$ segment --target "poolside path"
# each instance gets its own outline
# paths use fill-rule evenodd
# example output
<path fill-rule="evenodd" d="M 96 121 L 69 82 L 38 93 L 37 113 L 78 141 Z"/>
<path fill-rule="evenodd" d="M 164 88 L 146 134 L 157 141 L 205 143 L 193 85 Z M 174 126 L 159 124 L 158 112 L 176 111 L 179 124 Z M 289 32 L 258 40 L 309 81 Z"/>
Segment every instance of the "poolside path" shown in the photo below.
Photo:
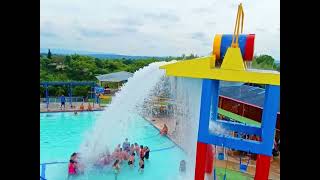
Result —
<path fill-rule="evenodd" d="M 83 102 L 73 102 L 72 105 L 73 106 L 72 109 L 69 103 L 66 103 L 65 109 L 60 109 L 60 103 L 51 103 L 50 102 L 49 107 L 47 110 L 46 103 L 40 103 L 40 112 L 68 112 L 79 111 L 79 108 L 82 103 Z M 94 107 L 91 102 L 90 104 L 92 108 L 92 111 L 99 111 L 104 109 L 104 107 L 103 106 L 99 107 L 99 105 L 95 104 L 94 103 Z M 84 105 L 85 110 L 86 110 L 88 106 L 88 102 L 85 102 Z"/>

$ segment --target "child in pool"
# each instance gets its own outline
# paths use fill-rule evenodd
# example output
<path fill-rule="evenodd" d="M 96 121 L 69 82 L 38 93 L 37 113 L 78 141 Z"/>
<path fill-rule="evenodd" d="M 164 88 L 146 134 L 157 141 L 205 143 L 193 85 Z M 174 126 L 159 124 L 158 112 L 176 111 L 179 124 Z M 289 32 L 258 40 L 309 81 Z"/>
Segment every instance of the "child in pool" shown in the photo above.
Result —
<path fill-rule="evenodd" d="M 134 150 L 137 156 L 139 156 L 140 150 L 140 148 L 138 144 L 136 143 L 134 143 L 134 147 L 135 145 Z"/>
<path fill-rule="evenodd" d="M 112 166 L 116 175 L 120 173 L 120 162 L 118 159 L 114 162 L 113 166 Z"/>
<path fill-rule="evenodd" d="M 139 163 L 139 170 L 137 171 L 140 171 L 142 173 L 144 170 L 144 161 L 141 157 Z"/>
<path fill-rule="evenodd" d="M 68 167 L 68 179 L 72 176 L 76 176 L 77 174 L 76 167 L 76 163 L 71 159 L 70 159 Z"/>
<path fill-rule="evenodd" d="M 149 157 L 150 149 L 146 146 L 145 145 L 144 152 L 144 159 L 145 157 L 148 161 Z"/>
<path fill-rule="evenodd" d="M 145 148 L 144 150 L 143 145 L 140 145 L 140 158 L 144 160 L 145 152 Z"/>
<path fill-rule="evenodd" d="M 123 151 L 121 147 L 117 155 L 117 160 L 118 158 L 121 164 L 124 159 L 123 155 Z"/>
<path fill-rule="evenodd" d="M 130 155 L 135 152 L 135 149 L 134 144 L 131 144 L 129 153 Z"/>
<path fill-rule="evenodd" d="M 135 157 L 135 153 L 132 153 L 129 158 L 128 163 L 128 165 L 132 168 L 134 165 Z"/>
<path fill-rule="evenodd" d="M 121 156 L 122 154 L 122 160 L 128 160 L 129 156 L 128 152 L 124 150 L 123 149 Z"/>

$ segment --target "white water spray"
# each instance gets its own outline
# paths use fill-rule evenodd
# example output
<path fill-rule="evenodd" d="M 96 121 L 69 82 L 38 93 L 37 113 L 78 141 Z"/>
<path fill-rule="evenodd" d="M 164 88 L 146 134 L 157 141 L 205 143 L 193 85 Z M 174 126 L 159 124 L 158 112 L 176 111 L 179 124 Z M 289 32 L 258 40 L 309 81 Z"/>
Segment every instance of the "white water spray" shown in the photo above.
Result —
<path fill-rule="evenodd" d="M 158 68 L 163 65 L 168 64 L 168 62 L 155 62 L 135 72 L 133 77 L 129 78 L 127 83 L 125 83 L 118 93 L 113 97 L 112 102 L 104 111 L 101 116 L 96 122 L 92 129 L 87 134 L 83 143 L 80 148 L 80 152 L 84 163 L 89 164 L 94 162 L 98 158 L 100 154 L 108 151 L 112 151 L 116 144 L 123 141 L 123 137 L 128 137 L 127 129 L 132 119 L 132 114 L 136 113 L 143 104 L 145 100 L 152 91 L 159 80 L 159 79 L 165 75 L 165 71 Z"/>
<path fill-rule="evenodd" d="M 176 62 L 172 61 L 170 62 L 159 62 L 153 63 L 148 66 L 141 69 L 135 73 L 114 97 L 111 104 L 107 107 L 101 116 L 96 122 L 92 129 L 88 133 L 80 149 L 84 163 L 90 166 L 94 161 L 98 159 L 99 155 L 108 151 L 111 152 L 116 145 L 124 140 L 124 137 L 130 137 L 128 129 L 134 120 L 133 114 L 142 114 L 147 117 L 153 117 L 154 113 L 151 107 L 155 97 L 166 97 L 170 99 L 173 106 L 172 111 L 168 117 L 172 123 L 169 131 L 173 135 L 175 140 L 183 149 L 187 155 L 187 174 L 182 178 L 188 180 L 194 179 L 194 174 L 196 155 L 196 148 L 198 132 L 200 108 L 202 80 L 198 79 L 170 77 L 165 77 L 165 71 L 158 68 L 166 64 Z M 211 124 L 209 129 L 217 133 L 224 133 L 221 127 L 217 127 Z M 178 177 L 173 178 L 177 179 Z"/>

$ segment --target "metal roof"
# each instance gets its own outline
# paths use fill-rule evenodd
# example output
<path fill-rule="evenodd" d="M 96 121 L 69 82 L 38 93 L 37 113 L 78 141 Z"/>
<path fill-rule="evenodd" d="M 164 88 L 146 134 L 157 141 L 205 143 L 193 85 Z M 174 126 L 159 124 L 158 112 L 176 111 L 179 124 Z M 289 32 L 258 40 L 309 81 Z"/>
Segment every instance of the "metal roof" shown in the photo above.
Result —
<path fill-rule="evenodd" d="M 233 86 L 221 86 L 220 89 L 220 95 L 228 97 L 254 105 L 258 106 L 263 108 L 265 92 L 265 89 L 257 87 L 246 85 L 237 85 Z M 278 112 L 280 112 L 280 106 L 279 104 Z"/>
<path fill-rule="evenodd" d="M 97 79 L 102 82 L 120 82 L 128 80 L 128 78 L 132 77 L 133 75 L 134 74 L 129 72 L 123 71 L 119 72 L 118 72 L 107 74 L 96 76 Z"/>

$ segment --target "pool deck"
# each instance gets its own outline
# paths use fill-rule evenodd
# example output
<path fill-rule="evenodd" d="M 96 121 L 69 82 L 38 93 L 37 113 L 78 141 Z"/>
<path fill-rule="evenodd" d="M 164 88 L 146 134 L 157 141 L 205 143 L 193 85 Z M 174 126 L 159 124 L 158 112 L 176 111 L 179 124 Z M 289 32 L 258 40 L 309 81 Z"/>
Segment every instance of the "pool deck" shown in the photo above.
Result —
<path fill-rule="evenodd" d="M 82 103 L 83 102 L 73 102 L 71 107 L 69 103 L 66 103 L 65 108 L 66 109 L 62 108 L 61 110 L 60 105 L 60 103 L 51 103 L 50 102 L 49 107 L 47 110 L 46 103 L 40 103 L 40 113 L 47 112 L 69 112 L 80 111 L 80 109 L 79 108 Z M 92 103 L 90 103 L 92 108 L 92 111 L 100 111 L 104 109 L 104 108 L 102 105 L 101 107 L 97 104 L 92 105 Z M 85 111 L 89 111 L 87 110 L 88 104 L 88 102 L 84 102 L 86 103 L 83 103 Z"/>
<path fill-rule="evenodd" d="M 168 118 L 144 117 L 157 128 L 160 130 L 161 129 L 162 129 L 164 123 L 167 125 L 169 130 L 168 135 L 169 138 L 178 145 L 183 148 L 183 145 L 181 141 L 181 138 L 179 138 L 173 133 L 174 125 L 174 121 L 173 121 Z M 221 167 L 225 168 L 226 166 L 226 162 L 227 162 L 227 169 L 231 169 L 237 171 L 239 171 L 239 157 L 231 153 L 228 153 L 228 161 L 223 161 L 217 160 L 216 160 L 215 164 L 216 162 L 217 167 Z M 277 158 L 273 158 L 271 162 L 270 168 L 269 179 L 276 180 L 280 180 L 280 154 Z M 249 176 L 254 177 L 255 171 L 256 161 L 254 160 L 250 160 L 250 164 L 249 164 L 247 173 L 245 173 Z"/>

